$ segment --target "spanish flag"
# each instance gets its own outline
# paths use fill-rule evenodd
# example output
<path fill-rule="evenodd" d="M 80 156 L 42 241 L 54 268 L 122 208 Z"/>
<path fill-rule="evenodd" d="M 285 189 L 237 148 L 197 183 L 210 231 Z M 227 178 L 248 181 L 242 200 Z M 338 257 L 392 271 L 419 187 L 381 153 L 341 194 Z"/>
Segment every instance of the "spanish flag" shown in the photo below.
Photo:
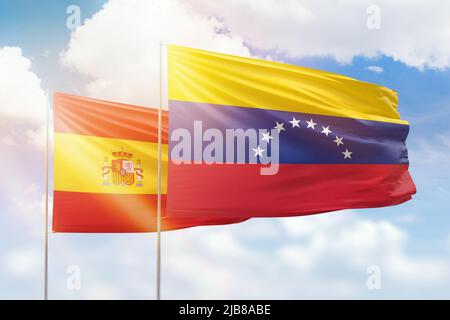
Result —
<path fill-rule="evenodd" d="M 141 107 L 57 93 L 54 97 L 54 165 L 53 232 L 151 232 L 156 230 L 158 138 L 158 109 Z M 168 118 L 167 111 L 162 112 L 162 230 L 171 230 L 201 225 L 222 224 L 244 221 L 246 219 L 234 219 L 166 218 L 167 167 L 167 136 Z"/>
<path fill-rule="evenodd" d="M 234 218 L 296 216 L 320 213 L 344 209 L 381 207 L 400 204 L 410 199 L 417 190 L 408 171 L 409 162 L 405 142 L 409 129 L 408 122 L 401 119 L 397 109 L 398 98 L 395 91 L 385 87 L 360 81 L 341 75 L 285 64 L 222 54 L 177 46 L 168 46 L 169 103 L 169 141 L 168 217 L 177 218 L 209 217 Z M 246 155 L 236 155 L 238 135 L 240 131 L 240 139 L 245 139 Z M 277 168 L 270 174 L 261 174 L 270 164 Z M 184 146 L 186 139 L 192 139 L 192 151 Z"/>

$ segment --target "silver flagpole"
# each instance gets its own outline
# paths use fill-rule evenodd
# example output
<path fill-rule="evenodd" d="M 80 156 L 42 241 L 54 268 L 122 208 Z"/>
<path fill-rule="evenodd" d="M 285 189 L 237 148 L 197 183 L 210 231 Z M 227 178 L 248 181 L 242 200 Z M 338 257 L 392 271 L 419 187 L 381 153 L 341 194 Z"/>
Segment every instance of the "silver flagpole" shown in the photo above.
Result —
<path fill-rule="evenodd" d="M 49 203 L 48 199 L 49 193 L 49 188 L 48 184 L 49 180 L 49 128 L 50 106 L 50 98 L 49 91 L 47 91 L 47 97 L 46 120 L 46 144 L 45 151 L 45 186 L 46 184 L 45 191 L 45 237 L 44 272 L 44 300 L 48 300 L 48 215 Z"/>
<path fill-rule="evenodd" d="M 162 178 L 161 177 L 162 157 L 161 153 L 162 133 L 162 76 L 163 49 L 163 45 L 160 41 L 160 68 L 159 72 L 160 84 L 159 86 L 160 94 L 158 114 L 158 173 L 157 196 L 157 257 L 156 280 L 156 300 L 161 300 L 161 182 Z"/>

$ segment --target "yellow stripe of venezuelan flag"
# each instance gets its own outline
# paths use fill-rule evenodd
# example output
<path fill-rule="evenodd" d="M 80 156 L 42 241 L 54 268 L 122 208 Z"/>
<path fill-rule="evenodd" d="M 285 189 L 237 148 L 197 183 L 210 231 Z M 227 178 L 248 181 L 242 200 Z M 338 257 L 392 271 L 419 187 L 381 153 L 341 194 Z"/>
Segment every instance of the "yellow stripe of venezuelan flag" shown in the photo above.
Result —
<path fill-rule="evenodd" d="M 123 194 L 157 194 L 157 166 L 158 152 L 157 143 L 153 143 L 121 139 L 117 139 L 62 133 L 55 133 L 54 178 L 55 190 L 60 191 Z M 136 168 L 137 160 L 140 160 L 143 171 L 142 186 L 137 186 L 137 177 L 134 172 L 134 183 L 130 185 L 117 185 L 113 183 L 119 177 L 109 168 L 108 176 L 104 176 L 103 167 L 109 167 L 115 158 L 111 152 L 125 151 L 133 154 L 132 159 Z M 162 192 L 166 194 L 167 186 L 167 145 L 162 145 Z"/>
<path fill-rule="evenodd" d="M 360 81 L 344 76 L 317 70 L 274 62 L 227 55 L 200 50 L 177 46 L 168 46 L 169 100 L 175 100 L 243 107 L 260 108 L 335 116 L 407 124 L 408 122 L 400 119 L 397 109 L 398 100 L 396 92 L 388 88 Z"/>

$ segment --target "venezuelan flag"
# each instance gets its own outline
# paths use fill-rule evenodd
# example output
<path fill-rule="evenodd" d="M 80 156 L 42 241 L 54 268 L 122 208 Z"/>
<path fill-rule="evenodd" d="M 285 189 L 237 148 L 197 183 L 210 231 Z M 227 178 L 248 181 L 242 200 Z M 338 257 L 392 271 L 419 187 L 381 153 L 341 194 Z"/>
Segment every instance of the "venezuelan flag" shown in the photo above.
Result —
<path fill-rule="evenodd" d="M 158 138 L 158 109 L 147 108 L 57 93 L 54 97 L 54 167 L 53 232 L 149 232 L 156 231 Z M 167 138 L 168 114 L 163 110 L 162 120 L 162 230 L 170 230 L 208 224 L 239 222 L 243 220 L 203 219 L 172 219 L 165 216 L 167 181 Z"/>
<path fill-rule="evenodd" d="M 405 142 L 409 129 L 408 122 L 401 119 L 397 109 L 398 98 L 396 92 L 385 87 L 322 71 L 268 61 L 240 57 L 175 46 L 168 46 L 169 102 L 169 141 L 168 216 L 188 218 L 201 217 L 269 217 L 306 215 L 343 209 L 379 207 L 399 204 L 410 199 L 416 190 L 408 169 L 408 157 Z M 261 168 L 268 166 L 258 159 L 269 152 L 269 148 L 250 148 L 245 157 L 234 157 L 232 161 L 207 161 L 195 151 L 176 153 L 179 141 L 172 141 L 173 133 L 183 130 L 206 149 L 213 139 L 198 136 L 210 129 L 226 138 L 228 129 L 267 129 L 266 133 L 258 136 L 259 141 L 273 141 L 269 130 L 275 128 L 279 143 L 278 171 L 271 175 L 261 175 Z M 229 145 L 227 141 L 219 152 L 213 155 L 216 160 L 226 153 Z M 186 161 L 186 154 L 192 161 Z"/>

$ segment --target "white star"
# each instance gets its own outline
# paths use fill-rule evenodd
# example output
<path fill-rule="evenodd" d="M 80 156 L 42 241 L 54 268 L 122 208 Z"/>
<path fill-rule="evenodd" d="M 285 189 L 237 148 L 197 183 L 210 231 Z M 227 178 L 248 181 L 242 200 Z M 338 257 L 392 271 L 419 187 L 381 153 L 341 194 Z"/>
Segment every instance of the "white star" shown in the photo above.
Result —
<path fill-rule="evenodd" d="M 278 130 L 278 134 L 279 133 L 282 131 L 287 130 L 284 128 L 284 124 L 283 122 L 281 123 L 276 122 L 276 126 L 274 128 Z"/>
<path fill-rule="evenodd" d="M 340 137 L 336 136 L 335 140 L 332 141 L 335 142 L 337 145 L 338 146 L 342 144 L 344 144 L 342 140 L 343 140 L 343 137 L 339 138 Z"/>
<path fill-rule="evenodd" d="M 325 127 L 322 126 L 323 129 L 321 133 L 324 133 L 326 136 L 330 135 L 328 134 L 333 132 L 329 129 L 329 126 Z"/>
<path fill-rule="evenodd" d="M 258 146 L 255 150 L 254 148 L 253 150 L 255 153 L 254 157 L 255 155 L 255 157 L 259 156 L 262 157 L 262 153 L 264 152 L 264 149 L 261 149 L 259 145 Z"/>
<path fill-rule="evenodd" d="M 263 137 L 260 139 L 263 141 L 271 142 L 269 141 L 274 138 L 271 136 L 270 135 L 267 131 L 267 134 L 266 132 L 262 132 Z"/>
<path fill-rule="evenodd" d="M 348 159 L 346 158 L 352 159 L 351 156 L 352 152 L 350 152 L 347 148 L 346 151 L 341 153 L 344 155 L 344 159 Z"/>
<path fill-rule="evenodd" d="M 297 120 L 294 116 L 292 120 L 293 121 L 288 121 L 292 124 L 292 128 L 296 127 L 300 127 L 299 124 L 300 120 Z"/>
<path fill-rule="evenodd" d="M 315 129 L 315 125 L 317 125 L 317 123 L 314 123 L 313 119 L 309 120 L 311 121 L 306 121 L 308 125 L 307 128 L 312 128 L 313 130 Z"/>

